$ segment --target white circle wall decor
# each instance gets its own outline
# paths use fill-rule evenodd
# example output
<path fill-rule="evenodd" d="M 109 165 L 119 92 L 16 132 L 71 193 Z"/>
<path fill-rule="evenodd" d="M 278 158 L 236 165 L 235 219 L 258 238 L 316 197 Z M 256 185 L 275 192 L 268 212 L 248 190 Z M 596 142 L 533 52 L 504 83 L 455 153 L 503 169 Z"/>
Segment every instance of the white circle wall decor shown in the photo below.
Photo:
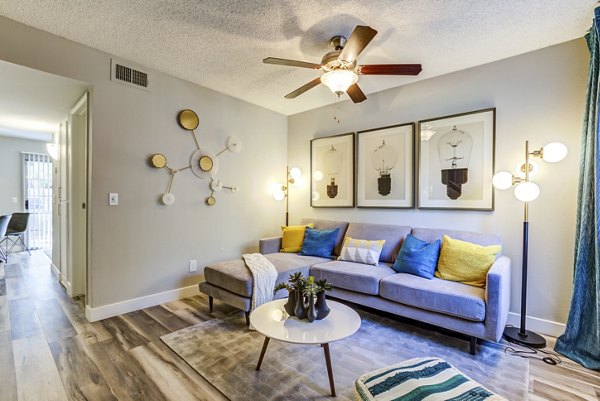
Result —
<path fill-rule="evenodd" d="M 227 139 L 225 148 L 217 153 L 207 148 L 200 146 L 195 130 L 199 125 L 199 119 L 197 114 L 191 109 L 184 109 L 179 112 L 177 118 L 179 126 L 183 129 L 191 133 L 196 149 L 192 151 L 188 165 L 177 169 L 168 166 L 166 156 L 158 153 L 149 156 L 151 166 L 157 169 L 165 168 L 170 174 L 167 190 L 160 198 L 160 202 L 164 205 L 169 206 L 175 202 L 175 197 L 172 193 L 173 182 L 176 174 L 184 170 L 191 170 L 196 177 L 203 180 L 210 180 L 209 187 L 211 193 L 205 200 L 206 205 L 213 206 L 216 204 L 215 193 L 223 188 L 229 189 L 233 192 L 237 192 L 238 187 L 232 186 L 224 186 L 220 180 L 215 177 L 219 170 L 219 157 L 227 151 L 234 153 L 240 152 L 242 148 L 242 141 L 237 137 L 231 136 Z"/>

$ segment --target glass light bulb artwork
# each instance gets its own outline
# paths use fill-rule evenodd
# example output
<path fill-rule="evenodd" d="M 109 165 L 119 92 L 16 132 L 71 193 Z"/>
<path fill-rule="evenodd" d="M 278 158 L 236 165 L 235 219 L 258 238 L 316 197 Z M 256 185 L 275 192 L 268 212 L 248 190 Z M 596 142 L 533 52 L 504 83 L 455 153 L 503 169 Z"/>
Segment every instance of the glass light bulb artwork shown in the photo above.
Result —
<path fill-rule="evenodd" d="M 396 150 L 390 145 L 386 143 L 383 139 L 382 143 L 374 149 L 371 160 L 372 166 L 379 174 L 378 180 L 378 193 L 383 196 L 389 195 L 391 191 L 391 170 L 397 165 L 398 157 Z"/>
<path fill-rule="evenodd" d="M 324 176 L 323 177 L 323 172 L 319 170 L 315 170 L 313 174 L 313 179 L 318 182 L 322 180 Z"/>
<path fill-rule="evenodd" d="M 562 160 L 566 157 L 568 153 L 568 148 L 563 144 L 558 142 L 554 142 L 548 144 L 543 147 L 543 151 L 542 156 L 543 160 L 547 162 L 558 162 Z"/>
<path fill-rule="evenodd" d="M 228 188 L 233 192 L 237 192 L 237 187 L 226 187 L 215 177 L 219 170 L 219 156 L 225 152 L 237 153 L 241 151 L 242 147 L 242 143 L 240 139 L 234 136 L 230 136 L 226 142 L 226 148 L 217 153 L 212 152 L 211 149 L 201 148 L 199 141 L 194 130 L 199 126 L 199 118 L 193 110 L 185 109 L 178 113 L 178 122 L 181 128 L 191 133 L 196 149 L 192 151 L 188 164 L 181 168 L 172 168 L 167 163 L 167 159 L 163 154 L 157 153 L 150 156 L 149 161 L 151 166 L 157 169 L 166 169 L 170 175 L 167 191 L 161 197 L 161 204 L 169 206 L 175 202 L 175 197 L 171 192 L 175 175 L 179 172 L 190 169 L 196 177 L 204 180 L 211 179 L 209 186 L 211 190 L 211 194 L 205 201 L 208 206 L 214 206 L 216 203 L 214 196 L 215 191 L 219 191 L 223 188 Z"/>
<path fill-rule="evenodd" d="M 473 143 L 472 137 L 468 132 L 458 129 L 455 125 L 452 130 L 444 134 L 439 138 L 438 145 L 438 153 L 441 169 L 441 181 L 447 188 L 446 193 L 449 198 L 455 200 L 459 198 L 462 194 L 462 185 L 466 184 L 468 180 L 468 168 L 470 160 Z"/>
<path fill-rule="evenodd" d="M 312 200 L 314 201 L 318 201 L 321 197 L 320 198 L 320 193 L 317 191 L 313 191 L 312 194 Z"/>
<path fill-rule="evenodd" d="M 497 189 L 501 190 L 505 190 L 510 188 L 513 184 L 513 176 L 510 172 L 506 171 L 500 171 L 493 176 L 492 181 L 493 186 Z"/>
<path fill-rule="evenodd" d="M 514 190 L 514 194 L 517 199 L 523 202 L 529 202 L 534 200 L 538 198 L 540 194 L 540 190 L 538 185 L 532 182 L 522 182 L 517 185 Z"/>
<path fill-rule="evenodd" d="M 323 159 L 323 163 L 325 171 L 325 175 L 327 176 L 327 196 L 332 199 L 336 197 L 338 193 L 338 186 L 337 181 L 339 178 L 342 166 L 342 156 L 340 152 L 331 144 L 331 148 L 325 152 Z"/>

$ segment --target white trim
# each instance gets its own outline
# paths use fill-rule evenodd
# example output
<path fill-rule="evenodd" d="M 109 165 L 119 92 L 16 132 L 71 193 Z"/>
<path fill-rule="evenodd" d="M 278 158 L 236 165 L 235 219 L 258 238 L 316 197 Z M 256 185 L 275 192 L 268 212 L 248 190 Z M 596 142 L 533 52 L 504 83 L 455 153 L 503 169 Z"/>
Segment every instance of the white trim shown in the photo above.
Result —
<path fill-rule="evenodd" d="M 60 280 L 60 272 L 58 268 L 53 264 L 55 263 L 51 263 L 51 268 L 52 272 L 57 279 Z"/>
<path fill-rule="evenodd" d="M 527 329 L 542 334 L 550 336 L 557 337 L 561 335 L 565 332 L 566 324 L 543 319 L 529 316 L 527 316 L 526 325 L 527 323 Z M 520 314 L 509 312 L 507 324 L 512 326 L 519 327 L 520 325 Z"/>
<path fill-rule="evenodd" d="M 180 299 L 194 296 L 199 294 L 199 287 L 196 285 L 186 287 L 132 299 L 98 307 L 92 308 L 87 304 L 85 314 L 88 321 L 92 322 L 138 310 L 145 308 Z"/>

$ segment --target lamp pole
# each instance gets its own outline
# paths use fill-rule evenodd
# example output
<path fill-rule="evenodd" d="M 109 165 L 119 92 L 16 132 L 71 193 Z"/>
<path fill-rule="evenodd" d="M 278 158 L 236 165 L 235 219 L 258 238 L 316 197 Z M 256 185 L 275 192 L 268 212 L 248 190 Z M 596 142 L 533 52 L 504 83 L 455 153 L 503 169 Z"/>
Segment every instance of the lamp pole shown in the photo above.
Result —
<path fill-rule="evenodd" d="M 529 202 L 525 200 L 524 205 L 523 230 L 522 278 L 521 289 L 521 303 L 520 328 L 512 327 L 506 327 L 503 334 L 508 341 L 535 348 L 544 348 L 546 345 L 546 340 L 541 336 L 536 333 L 526 329 L 527 283 L 528 271 L 528 230 L 529 226 L 528 215 L 528 208 Z M 524 182 L 529 182 L 530 162 L 529 142 L 525 141 L 525 177 Z"/>
<path fill-rule="evenodd" d="M 281 189 L 284 191 L 285 195 L 285 225 L 288 226 L 289 224 L 289 186 L 291 178 L 290 177 L 290 173 L 289 166 L 286 166 L 286 185 Z"/>

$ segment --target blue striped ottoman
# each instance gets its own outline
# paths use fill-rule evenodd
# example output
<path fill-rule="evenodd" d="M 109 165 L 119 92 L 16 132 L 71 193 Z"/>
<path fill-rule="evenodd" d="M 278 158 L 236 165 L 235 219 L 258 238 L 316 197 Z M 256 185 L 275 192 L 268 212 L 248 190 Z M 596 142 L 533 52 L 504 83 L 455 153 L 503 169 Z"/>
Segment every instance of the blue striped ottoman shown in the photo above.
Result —
<path fill-rule="evenodd" d="M 481 400 L 492 401 L 507 400 L 491 392 L 476 382 L 468 378 L 457 369 L 442 359 L 430 357 L 432 358 L 416 358 L 363 375 L 355 382 L 355 397 L 357 401 L 418 401 L 422 400 L 433 401 L 449 400 L 458 401 L 477 401 Z"/>

